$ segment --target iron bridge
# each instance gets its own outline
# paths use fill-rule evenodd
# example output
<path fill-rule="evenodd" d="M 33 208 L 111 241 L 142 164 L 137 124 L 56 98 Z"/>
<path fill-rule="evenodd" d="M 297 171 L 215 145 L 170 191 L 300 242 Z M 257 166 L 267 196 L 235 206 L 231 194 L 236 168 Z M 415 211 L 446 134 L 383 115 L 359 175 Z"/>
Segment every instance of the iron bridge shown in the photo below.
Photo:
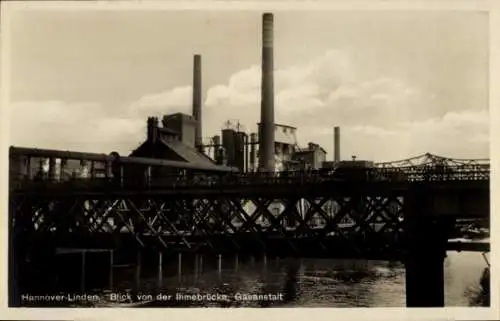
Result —
<path fill-rule="evenodd" d="M 351 168 L 341 167 L 311 171 L 292 171 L 276 173 L 197 173 L 181 172 L 174 175 L 158 177 L 151 175 L 151 164 L 141 168 L 146 175 L 120 176 L 66 180 L 17 180 L 14 185 L 11 178 L 10 215 L 16 241 L 25 244 L 49 244 L 55 247 L 117 248 L 126 247 L 155 248 L 174 251 L 271 253 L 298 255 L 376 258 L 397 257 L 404 255 L 409 240 L 405 232 L 408 220 L 420 216 L 428 218 L 429 224 L 437 224 L 445 239 L 453 237 L 458 222 L 463 219 L 482 221 L 489 227 L 489 160 L 457 160 L 428 154 L 401 161 L 375 164 L 373 168 Z"/>

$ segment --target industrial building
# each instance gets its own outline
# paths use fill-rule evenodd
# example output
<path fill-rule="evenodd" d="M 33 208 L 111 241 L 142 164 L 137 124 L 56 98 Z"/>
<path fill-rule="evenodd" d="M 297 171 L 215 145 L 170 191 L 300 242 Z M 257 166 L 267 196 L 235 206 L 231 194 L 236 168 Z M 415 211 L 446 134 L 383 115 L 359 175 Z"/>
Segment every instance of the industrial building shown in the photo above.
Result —
<path fill-rule="evenodd" d="M 323 168 L 354 167 L 374 167 L 372 162 L 351 160 L 345 161 L 340 159 L 340 127 L 334 127 L 334 161 L 328 161 L 325 149 L 313 142 L 302 148 L 297 142 L 298 128 L 289 125 L 276 123 L 274 116 L 274 14 L 264 13 L 262 23 L 262 71 L 260 120 L 257 124 L 257 132 L 245 132 L 239 122 L 235 124 L 228 123 L 221 131 L 220 135 L 213 136 L 208 144 L 203 144 L 202 133 L 203 90 L 202 85 L 202 57 L 198 54 L 194 55 L 193 68 L 192 114 L 176 113 L 162 116 L 161 121 L 156 117 L 147 117 L 147 130 L 144 142 L 127 157 L 122 157 L 113 151 L 110 155 L 11 147 L 11 177 L 35 179 L 47 178 L 61 180 L 74 178 L 125 177 L 131 181 L 144 180 L 150 182 L 153 178 L 160 181 L 162 176 L 178 175 L 188 172 L 265 172 L 317 170 Z"/>
<path fill-rule="evenodd" d="M 274 113 L 274 18 L 272 14 L 264 13 L 262 24 L 262 65 L 260 121 L 257 125 L 258 133 L 244 133 L 239 126 L 228 126 L 222 130 L 221 135 L 214 136 L 209 144 L 205 145 L 208 154 L 219 164 L 235 167 L 242 171 L 262 171 L 271 172 L 278 171 L 317 170 L 323 168 L 335 168 L 340 166 L 369 167 L 373 166 L 372 162 L 349 160 L 341 161 L 340 150 L 340 127 L 334 127 L 334 161 L 326 162 L 326 149 L 313 142 L 308 143 L 307 147 L 300 147 L 297 140 L 297 127 L 276 123 Z M 201 73 L 199 65 L 195 64 L 195 80 Z M 201 112 L 196 112 L 193 108 L 193 115 L 201 115 Z M 196 88 L 196 97 L 201 95 Z M 193 83 L 202 83 L 199 79 Z"/>

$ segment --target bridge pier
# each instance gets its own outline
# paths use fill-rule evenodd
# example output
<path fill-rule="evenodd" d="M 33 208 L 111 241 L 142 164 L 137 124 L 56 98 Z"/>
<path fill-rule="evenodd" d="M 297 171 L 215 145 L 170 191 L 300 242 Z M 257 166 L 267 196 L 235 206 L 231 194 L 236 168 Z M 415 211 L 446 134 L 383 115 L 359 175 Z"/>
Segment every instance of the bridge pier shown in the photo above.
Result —
<path fill-rule="evenodd" d="M 198 253 L 195 253 L 194 260 L 194 275 L 195 281 L 197 281 L 199 274 L 199 257 Z"/>
<path fill-rule="evenodd" d="M 137 252 L 137 258 L 135 276 L 136 280 L 135 281 L 135 286 L 137 291 L 139 291 L 141 278 L 141 261 L 142 263 L 141 253 L 139 249 Z"/>
<path fill-rule="evenodd" d="M 80 289 L 81 293 L 85 293 L 86 285 L 85 287 L 86 281 L 86 251 L 84 250 L 82 251 L 81 252 L 81 268 L 80 285 Z"/>
<path fill-rule="evenodd" d="M 109 290 L 111 290 L 112 292 L 114 285 L 114 250 L 111 250 L 109 251 L 110 255 L 110 261 L 109 278 Z"/>
<path fill-rule="evenodd" d="M 160 251 L 159 250 L 158 257 L 158 289 L 160 290 L 162 289 L 163 279 L 163 253 Z"/>
<path fill-rule="evenodd" d="M 8 270 L 9 277 L 8 282 L 8 288 L 9 294 L 8 303 L 9 307 L 17 307 L 21 306 L 21 297 L 20 288 L 21 286 L 20 281 L 23 276 L 21 272 L 22 270 L 21 264 L 24 264 L 25 254 L 21 246 L 15 246 L 14 242 L 13 231 L 10 231 L 9 257 Z"/>
<path fill-rule="evenodd" d="M 410 197 L 405 198 L 405 229 L 407 245 L 407 254 L 405 259 L 406 277 L 406 303 L 407 307 L 444 307 L 445 300 L 444 289 L 444 260 L 446 256 L 447 229 L 446 220 L 442 218 L 432 215 L 432 210 L 429 205 L 427 193 L 423 190 L 412 194 Z"/>
<path fill-rule="evenodd" d="M 178 253 L 178 281 L 181 282 L 182 278 L 182 253 Z"/>

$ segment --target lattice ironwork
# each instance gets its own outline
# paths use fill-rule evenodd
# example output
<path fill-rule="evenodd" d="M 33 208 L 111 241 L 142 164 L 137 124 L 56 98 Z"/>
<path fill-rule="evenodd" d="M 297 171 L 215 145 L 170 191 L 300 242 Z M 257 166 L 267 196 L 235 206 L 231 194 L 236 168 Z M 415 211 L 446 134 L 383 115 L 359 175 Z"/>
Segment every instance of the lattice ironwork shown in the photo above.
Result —
<path fill-rule="evenodd" d="M 67 243 L 106 239 L 110 246 L 122 244 L 125 240 L 141 247 L 149 246 L 190 250 L 205 246 L 207 250 L 220 251 L 256 247 L 264 251 L 299 251 L 311 246 L 325 255 L 329 255 L 341 245 L 360 255 L 378 253 L 387 248 L 401 249 L 400 238 L 402 231 L 403 198 L 398 195 L 381 196 L 359 195 L 344 196 L 340 194 L 327 197 L 298 197 L 274 198 L 259 197 L 243 199 L 220 196 L 213 198 L 187 198 L 181 199 L 165 198 L 159 195 L 155 197 L 110 197 L 95 199 L 83 196 L 74 198 L 56 197 L 19 196 L 12 198 L 12 211 L 16 234 L 25 239 L 51 238 L 61 246 L 71 246 Z"/>
<path fill-rule="evenodd" d="M 484 166 L 489 165 L 489 159 L 457 159 L 440 156 L 428 153 L 421 155 L 401 160 L 386 162 L 375 163 L 376 167 L 383 168 L 411 167 L 433 166 L 442 165 L 450 167 L 467 165 L 468 166 L 476 166 L 474 165 Z"/>
<path fill-rule="evenodd" d="M 50 240 L 60 245 L 91 246 L 95 243 L 147 247 L 173 248 L 196 251 L 201 249 L 217 251 L 271 251 L 297 253 L 316 251 L 318 255 L 347 252 L 367 256 L 402 249 L 403 217 L 406 196 L 411 196 L 413 186 L 422 186 L 429 193 L 432 188 L 448 190 L 451 196 L 441 195 L 441 202 L 470 190 L 473 195 L 486 193 L 489 179 L 489 165 L 487 160 L 458 160 L 427 154 L 420 157 L 362 168 L 338 164 L 333 168 L 311 171 L 290 171 L 275 173 L 248 173 L 222 172 L 216 173 L 180 171 L 155 177 L 150 174 L 152 165 L 143 161 L 131 177 L 121 176 L 120 164 L 111 164 L 116 169 L 104 178 L 94 177 L 83 179 L 60 180 L 43 178 L 38 180 L 19 178 L 11 169 L 11 214 L 14 220 L 14 229 L 20 238 L 34 240 Z"/>

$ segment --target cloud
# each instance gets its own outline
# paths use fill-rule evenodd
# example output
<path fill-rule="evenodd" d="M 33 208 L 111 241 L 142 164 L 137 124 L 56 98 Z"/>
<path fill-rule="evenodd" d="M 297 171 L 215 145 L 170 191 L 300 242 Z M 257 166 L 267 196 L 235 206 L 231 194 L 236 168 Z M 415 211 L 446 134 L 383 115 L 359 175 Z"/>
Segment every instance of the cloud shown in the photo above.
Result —
<path fill-rule="evenodd" d="M 23 102 L 13 104 L 10 112 L 11 116 L 10 129 L 10 140 L 12 145 L 89 152 L 101 152 L 108 153 L 115 150 L 124 153 L 138 146 L 140 140 L 145 134 L 145 120 L 133 118 L 120 118 L 110 117 L 105 114 L 105 109 L 102 105 L 95 103 L 85 103 L 69 104 L 57 101 L 50 102 Z"/>
<path fill-rule="evenodd" d="M 171 109 L 173 111 L 188 113 L 190 113 L 190 107 L 192 96 L 192 86 L 186 86 L 184 87 L 178 87 L 162 93 L 145 95 L 137 101 L 128 106 L 128 116 L 134 117 L 143 116 L 151 113 L 156 114 L 161 113 L 165 113 L 165 110 Z"/>
<path fill-rule="evenodd" d="M 402 159 L 423 154 L 428 152 L 439 155 L 455 158 L 487 158 L 489 154 L 489 115 L 487 110 L 481 111 L 470 111 L 450 112 L 441 117 L 432 118 L 424 121 L 406 122 L 401 122 L 389 128 L 367 125 L 345 126 L 341 128 L 341 153 L 343 159 L 348 159 L 355 154 L 359 159 L 366 159 L 380 161 L 388 161 Z M 332 154 L 333 148 L 333 129 L 316 126 L 301 128 L 299 135 L 304 136 L 305 133 L 308 139 L 317 142 Z"/>
<path fill-rule="evenodd" d="M 434 93 L 427 93 L 425 89 L 388 76 L 364 77 L 346 52 L 331 50 L 311 60 L 275 71 L 275 121 L 298 127 L 299 143 L 318 142 L 332 155 L 332 126 L 342 126 L 342 153 L 345 158 L 355 154 L 360 158 L 379 160 L 400 159 L 428 152 L 459 158 L 488 157 L 489 141 L 489 119 L 487 110 L 479 110 L 473 106 L 460 106 L 460 112 L 440 107 Z M 125 107 L 119 119 L 105 112 L 105 107 L 97 103 L 31 102 L 16 103 L 12 106 L 13 124 L 24 124 L 11 127 L 11 143 L 20 145 L 108 152 L 114 150 L 125 153 L 136 147 L 145 136 L 146 117 L 176 112 L 190 113 L 192 86 L 182 86 L 159 93 L 146 95 Z M 235 73 L 224 83 L 212 86 L 206 91 L 203 113 L 203 130 L 206 137 L 217 134 L 227 119 L 239 119 L 249 131 L 255 131 L 260 112 L 260 67 L 255 65 Z"/>
<path fill-rule="evenodd" d="M 396 122 L 426 116 L 418 114 L 416 106 L 424 104 L 427 97 L 419 96 L 418 90 L 396 79 L 386 77 L 359 80 L 358 72 L 346 53 L 334 49 L 307 62 L 290 67 L 275 72 L 275 105 L 277 122 L 295 124 L 304 126 L 312 124 L 345 125 L 363 124 L 367 125 L 390 126 Z M 260 94 L 260 70 L 258 66 L 252 66 L 247 69 L 238 72 L 231 77 L 227 84 L 220 84 L 207 90 L 206 109 L 215 114 L 222 114 L 232 118 L 253 121 L 246 126 L 257 124 L 259 118 Z M 207 119 L 208 124 L 212 120 Z"/>

